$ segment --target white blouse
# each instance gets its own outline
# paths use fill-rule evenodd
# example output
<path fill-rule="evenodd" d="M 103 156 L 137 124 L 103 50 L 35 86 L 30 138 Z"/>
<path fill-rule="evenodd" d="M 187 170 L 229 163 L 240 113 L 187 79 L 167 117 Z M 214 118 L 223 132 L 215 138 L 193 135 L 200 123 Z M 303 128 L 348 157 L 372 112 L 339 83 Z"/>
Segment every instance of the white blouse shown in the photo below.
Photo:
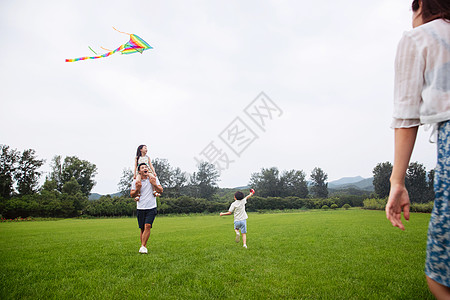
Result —
<path fill-rule="evenodd" d="M 405 128 L 417 126 L 423 124 L 433 124 L 445 121 L 450 119 L 450 23 L 441 18 L 424 24 L 404 33 L 398 45 L 395 63 L 394 104 L 393 120 L 391 126 L 393 128 Z"/>

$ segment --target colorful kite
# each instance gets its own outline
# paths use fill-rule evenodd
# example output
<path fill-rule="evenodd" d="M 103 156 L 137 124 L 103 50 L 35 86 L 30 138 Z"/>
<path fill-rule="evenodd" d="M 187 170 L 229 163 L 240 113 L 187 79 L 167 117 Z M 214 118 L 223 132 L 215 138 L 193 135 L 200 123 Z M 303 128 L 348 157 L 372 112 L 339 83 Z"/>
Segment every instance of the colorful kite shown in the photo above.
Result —
<path fill-rule="evenodd" d="M 121 33 L 129 35 L 131 39 L 127 43 L 122 45 L 118 48 L 114 50 L 109 50 L 102 47 L 102 48 L 110 52 L 100 55 L 89 57 L 83 57 L 72 59 L 66 59 L 65 62 L 72 62 L 90 59 L 95 59 L 100 58 L 107 57 L 119 51 L 122 54 L 130 54 L 138 52 L 143 53 L 143 51 L 150 49 L 154 49 L 149 44 L 135 34 L 130 34 L 123 32 L 119 31 L 113 27 L 117 31 Z M 89 47 L 90 50 L 96 54 L 96 52 Z"/>

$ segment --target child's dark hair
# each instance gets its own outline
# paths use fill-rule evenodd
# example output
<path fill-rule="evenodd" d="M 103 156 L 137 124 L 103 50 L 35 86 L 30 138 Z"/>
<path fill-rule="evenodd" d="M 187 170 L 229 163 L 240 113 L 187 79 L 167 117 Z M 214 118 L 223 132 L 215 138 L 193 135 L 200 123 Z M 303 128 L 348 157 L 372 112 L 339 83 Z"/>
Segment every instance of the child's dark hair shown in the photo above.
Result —
<path fill-rule="evenodd" d="M 140 145 L 139 147 L 138 145 L 136 156 L 136 162 L 138 162 L 139 158 L 142 154 L 141 152 L 142 148 L 146 145 Z M 139 167 L 138 170 L 139 172 Z"/>
<path fill-rule="evenodd" d="M 237 191 L 234 196 L 235 196 L 236 200 L 242 200 L 244 198 L 244 194 L 242 192 L 238 191 Z"/>

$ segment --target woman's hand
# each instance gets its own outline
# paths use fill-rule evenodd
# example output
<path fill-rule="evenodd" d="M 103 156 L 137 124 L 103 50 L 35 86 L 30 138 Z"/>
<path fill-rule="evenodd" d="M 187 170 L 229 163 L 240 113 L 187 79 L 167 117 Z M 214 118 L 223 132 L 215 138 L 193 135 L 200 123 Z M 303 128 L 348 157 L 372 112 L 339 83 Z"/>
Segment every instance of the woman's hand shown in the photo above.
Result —
<path fill-rule="evenodd" d="M 386 212 L 386 216 L 393 226 L 400 228 L 401 230 L 405 230 L 405 228 L 401 221 L 401 214 L 403 210 L 405 220 L 409 220 L 410 215 L 409 211 L 410 207 L 410 202 L 408 192 L 406 188 L 403 184 L 391 184 L 390 192 L 388 201 L 385 208 Z"/>

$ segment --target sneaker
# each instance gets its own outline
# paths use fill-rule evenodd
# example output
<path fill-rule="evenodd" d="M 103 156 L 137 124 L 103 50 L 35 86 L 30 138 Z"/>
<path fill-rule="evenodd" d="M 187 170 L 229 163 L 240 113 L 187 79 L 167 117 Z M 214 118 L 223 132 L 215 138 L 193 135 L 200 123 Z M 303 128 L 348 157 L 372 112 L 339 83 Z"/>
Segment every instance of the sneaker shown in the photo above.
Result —
<path fill-rule="evenodd" d="M 235 239 L 236 243 L 239 243 L 240 239 L 240 234 L 238 233 L 236 233 L 236 238 Z"/>
<path fill-rule="evenodd" d="M 247 249 L 247 244 L 246 246 L 244 243 L 243 248 Z"/>
<path fill-rule="evenodd" d="M 153 194 L 156 198 L 157 197 L 161 196 L 161 194 L 155 191 L 154 190 Z"/>
<path fill-rule="evenodd" d="M 141 246 L 140 250 L 139 248 L 139 253 L 143 254 L 147 254 L 148 252 L 147 248 L 143 246 Z"/>

